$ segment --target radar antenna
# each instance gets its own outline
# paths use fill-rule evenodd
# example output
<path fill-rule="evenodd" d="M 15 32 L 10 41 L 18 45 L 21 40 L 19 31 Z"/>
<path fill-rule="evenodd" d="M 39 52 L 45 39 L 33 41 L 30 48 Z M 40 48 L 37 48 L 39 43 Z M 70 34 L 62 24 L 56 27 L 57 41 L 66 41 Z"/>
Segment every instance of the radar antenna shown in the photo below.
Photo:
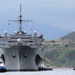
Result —
<path fill-rule="evenodd" d="M 32 20 L 23 20 L 22 17 L 22 4 L 20 4 L 20 12 L 19 19 L 17 20 L 8 20 L 14 22 L 19 22 L 20 25 L 19 30 L 21 33 L 22 29 L 22 22 L 32 22 Z"/>

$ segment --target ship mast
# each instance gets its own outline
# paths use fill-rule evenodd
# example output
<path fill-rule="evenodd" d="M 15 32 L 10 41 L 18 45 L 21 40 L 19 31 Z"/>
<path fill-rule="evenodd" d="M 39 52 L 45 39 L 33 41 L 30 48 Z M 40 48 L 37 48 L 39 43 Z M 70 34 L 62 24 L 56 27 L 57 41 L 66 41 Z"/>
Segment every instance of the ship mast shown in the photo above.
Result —
<path fill-rule="evenodd" d="M 19 30 L 22 31 L 22 20 L 23 22 L 22 17 L 22 7 L 21 9 L 22 5 L 20 3 L 20 13 L 19 18 L 20 26 Z"/>
<path fill-rule="evenodd" d="M 20 12 L 19 19 L 17 20 L 12 20 L 12 22 L 19 22 L 20 27 L 19 28 L 20 33 L 22 30 L 22 22 L 32 22 L 32 20 L 23 20 L 22 17 L 22 4 L 20 4 Z M 9 21 L 11 21 L 10 19 Z"/>

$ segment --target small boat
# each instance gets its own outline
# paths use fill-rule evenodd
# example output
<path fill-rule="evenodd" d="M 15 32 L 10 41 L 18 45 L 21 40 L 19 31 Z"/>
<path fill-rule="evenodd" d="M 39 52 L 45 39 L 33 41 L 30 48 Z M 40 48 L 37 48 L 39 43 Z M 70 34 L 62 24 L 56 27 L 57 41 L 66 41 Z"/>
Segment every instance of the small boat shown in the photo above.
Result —
<path fill-rule="evenodd" d="M 2 59 L 1 57 L 0 60 L 0 72 L 6 72 L 6 71 L 3 60 Z"/>

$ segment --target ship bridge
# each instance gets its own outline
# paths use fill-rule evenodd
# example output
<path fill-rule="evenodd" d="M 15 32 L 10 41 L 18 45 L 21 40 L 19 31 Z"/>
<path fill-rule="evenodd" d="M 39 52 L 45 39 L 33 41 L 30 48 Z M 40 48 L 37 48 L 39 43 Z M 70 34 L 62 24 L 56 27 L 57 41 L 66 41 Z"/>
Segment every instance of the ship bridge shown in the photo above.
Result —
<path fill-rule="evenodd" d="M 21 45 L 34 46 L 40 46 L 44 40 L 43 39 L 43 35 L 41 35 L 38 37 L 37 38 L 37 33 L 34 32 L 34 36 L 33 36 L 30 34 L 29 34 L 22 32 L 18 32 L 13 35 L 10 35 L 9 40 L 8 38 L 8 43 L 12 44 L 15 45 L 13 44 L 17 45 L 19 43 L 23 44 Z"/>
<path fill-rule="evenodd" d="M 29 46 L 32 47 L 30 46 L 35 47 L 41 46 L 43 41 L 44 41 L 42 33 L 38 38 L 37 34 L 38 33 L 34 31 L 34 35 L 33 36 L 30 34 L 26 34 L 28 33 L 21 31 L 23 32 L 18 31 L 20 32 L 15 32 L 15 34 L 7 36 L 6 37 L 6 33 L 4 37 L 0 37 L 0 41 L 2 45 L 7 45 L 14 46 L 19 45 Z"/>

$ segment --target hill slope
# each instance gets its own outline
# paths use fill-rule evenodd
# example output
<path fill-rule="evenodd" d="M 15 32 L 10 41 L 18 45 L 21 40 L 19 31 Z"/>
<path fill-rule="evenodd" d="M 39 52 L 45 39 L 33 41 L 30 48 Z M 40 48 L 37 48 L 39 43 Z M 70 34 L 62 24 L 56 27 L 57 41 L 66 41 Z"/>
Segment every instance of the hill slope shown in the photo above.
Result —
<path fill-rule="evenodd" d="M 75 67 L 75 47 L 72 51 L 72 49 L 69 49 L 69 47 L 61 46 L 54 46 L 48 45 L 47 50 L 46 48 L 45 57 L 49 60 L 46 62 L 52 66 L 60 67 L 64 66 L 67 67 Z"/>
<path fill-rule="evenodd" d="M 71 41 L 67 46 L 65 45 L 56 45 L 54 46 L 50 44 L 46 44 L 47 46 L 46 51 L 46 55 L 45 55 L 47 59 L 47 63 L 51 65 L 52 66 L 61 67 L 65 66 L 66 67 L 75 67 L 75 42 L 74 44 L 75 40 L 75 32 L 72 32 L 60 38 L 61 40 L 65 40 L 68 39 L 73 41 L 73 44 Z"/>
<path fill-rule="evenodd" d="M 63 39 L 68 39 L 74 41 L 75 41 L 75 31 L 70 33 L 69 33 L 66 35 L 60 38 L 60 39 L 65 40 Z"/>

